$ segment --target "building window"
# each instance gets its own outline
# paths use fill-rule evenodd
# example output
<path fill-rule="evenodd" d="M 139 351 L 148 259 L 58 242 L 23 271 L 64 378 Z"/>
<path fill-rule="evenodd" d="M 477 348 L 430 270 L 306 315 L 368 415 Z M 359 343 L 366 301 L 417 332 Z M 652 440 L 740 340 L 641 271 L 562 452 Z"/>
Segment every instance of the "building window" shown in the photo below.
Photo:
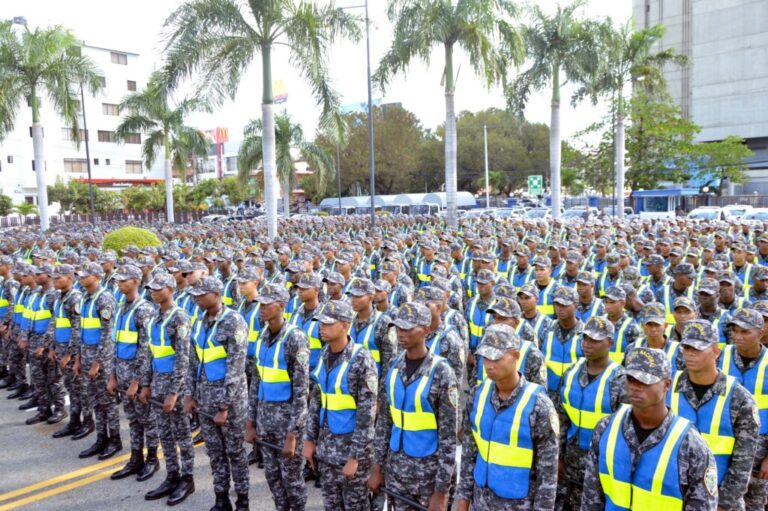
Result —
<path fill-rule="evenodd" d="M 142 174 L 143 170 L 142 166 L 142 162 L 139 160 L 126 160 L 125 164 L 126 174 Z"/>
<path fill-rule="evenodd" d="M 130 80 L 128 80 L 127 83 L 127 90 L 130 91 L 135 91 L 137 90 L 137 86 L 136 81 Z"/>
<path fill-rule="evenodd" d="M 25 202 L 28 204 L 35 204 L 35 198 L 32 196 L 25 196 Z"/>
<path fill-rule="evenodd" d="M 70 128 L 62 128 L 62 140 L 67 141 L 74 141 L 73 133 Z M 79 132 L 81 141 L 85 141 L 87 135 L 85 131 L 81 129 Z"/>
<path fill-rule="evenodd" d="M 114 132 L 110 131 L 105 131 L 99 130 L 98 133 L 98 141 L 101 142 L 113 143 L 116 141 L 115 134 Z"/>
<path fill-rule="evenodd" d="M 127 55 L 122 53 L 115 52 L 111 52 L 111 62 L 114 64 L 127 65 Z"/>
<path fill-rule="evenodd" d="M 138 133 L 127 133 L 125 136 L 125 143 L 128 144 L 141 144 L 141 135 Z"/>
<path fill-rule="evenodd" d="M 105 165 L 109 166 L 111 164 L 111 160 L 109 159 L 105 159 Z"/>
<path fill-rule="evenodd" d="M 119 114 L 119 106 L 115 104 L 102 103 L 102 111 L 103 115 L 112 116 L 118 116 Z"/>
<path fill-rule="evenodd" d="M 103 76 L 99 76 L 98 75 L 97 80 L 101 86 L 102 87 L 106 87 L 106 78 Z"/>
<path fill-rule="evenodd" d="M 94 165 L 99 165 L 99 160 L 98 158 L 94 158 Z"/>
<path fill-rule="evenodd" d="M 12 155 L 8 155 L 7 158 L 7 163 L 12 164 L 13 164 L 13 157 Z"/>
<path fill-rule="evenodd" d="M 64 158 L 64 171 L 71 173 L 83 173 L 87 172 L 87 165 L 88 163 L 86 159 L 72 159 Z"/>

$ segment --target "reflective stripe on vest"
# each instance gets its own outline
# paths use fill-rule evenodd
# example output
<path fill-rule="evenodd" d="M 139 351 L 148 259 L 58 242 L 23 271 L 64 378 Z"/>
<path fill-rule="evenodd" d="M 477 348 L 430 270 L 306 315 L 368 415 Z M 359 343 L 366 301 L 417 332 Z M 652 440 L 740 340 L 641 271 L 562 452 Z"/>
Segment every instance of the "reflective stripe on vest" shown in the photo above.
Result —
<path fill-rule="evenodd" d="M 666 312 L 666 316 L 665 320 L 667 324 L 671 325 L 675 325 L 676 321 L 673 314 L 674 310 L 673 307 L 674 299 L 671 295 L 672 284 L 664 285 L 663 292 L 663 304 L 665 308 Z M 693 301 L 693 287 L 689 286 L 686 290 L 685 295 Z"/>
<path fill-rule="evenodd" d="M 226 361 L 227 353 L 225 347 L 215 340 L 215 334 L 221 321 L 232 311 L 225 307 L 220 318 L 216 320 L 209 331 L 203 328 L 204 318 L 200 318 L 197 323 L 193 337 L 194 346 L 199 362 L 197 372 L 198 380 L 204 368 L 206 377 L 210 381 L 218 381 L 224 379 L 227 373 L 227 366 Z"/>
<path fill-rule="evenodd" d="M 733 377 L 752 394 L 756 402 L 760 420 L 760 435 L 764 435 L 768 434 L 768 387 L 766 387 L 768 368 L 768 350 L 762 350 L 759 361 L 744 373 L 736 366 L 734 360 L 735 345 L 729 345 L 725 347 L 719 360 L 719 366 L 724 373 Z"/>
<path fill-rule="evenodd" d="M 113 339 L 116 343 L 116 358 L 123 360 L 133 360 L 136 356 L 138 345 L 138 331 L 136 323 L 133 318 L 137 309 L 145 300 L 138 298 L 128 311 L 119 311 L 114 324 Z"/>
<path fill-rule="evenodd" d="M 45 295 L 40 292 L 39 291 L 37 301 L 32 303 L 32 318 L 31 331 L 40 335 L 44 334 L 47 330 L 52 317 L 52 311 L 46 307 Z"/>
<path fill-rule="evenodd" d="M 542 290 L 539 291 L 539 294 L 537 308 L 541 313 L 549 316 L 554 318 L 554 305 L 552 301 L 552 296 L 555 284 L 555 280 L 551 280 L 547 286 Z"/>
<path fill-rule="evenodd" d="M 606 497 L 605 510 L 625 510 L 648 511 L 654 510 L 673 511 L 683 511 L 683 496 L 680 488 L 678 458 L 680 446 L 691 425 L 689 421 L 680 417 L 674 417 L 662 441 L 651 449 L 643 453 L 633 463 L 622 431 L 624 418 L 631 409 L 630 405 L 622 405 L 619 411 L 610 419 L 608 427 L 600 438 L 598 468 L 600 482 Z"/>
<path fill-rule="evenodd" d="M 262 329 L 259 316 L 260 306 L 261 304 L 257 302 L 256 306 L 252 308 L 250 312 L 243 313 L 244 306 L 247 302 L 243 300 L 238 309 L 238 311 L 248 325 L 248 336 L 247 357 L 253 358 L 256 354 L 256 347 L 259 335 Z"/>
<path fill-rule="evenodd" d="M 319 321 L 312 316 L 305 321 L 301 321 L 305 311 L 305 306 L 303 303 L 299 309 L 292 315 L 290 323 L 299 327 L 304 332 L 308 339 L 310 352 L 309 367 L 310 372 L 314 370 L 317 366 L 320 358 L 320 354 L 322 347 L 319 331 Z"/>
<path fill-rule="evenodd" d="M 69 343 L 71 339 L 72 329 L 70 318 L 65 315 L 64 304 L 60 298 L 56 298 L 54 305 L 55 326 L 54 335 L 54 342 L 64 344 Z"/>
<path fill-rule="evenodd" d="M 614 342 L 609 351 L 609 355 L 612 360 L 618 364 L 623 364 L 624 356 L 628 346 L 628 343 L 626 337 L 626 331 L 635 321 L 630 317 L 625 317 L 621 325 L 616 329 L 614 335 Z"/>
<path fill-rule="evenodd" d="M 83 296 L 81 304 L 81 338 L 83 343 L 87 345 L 99 345 L 101 337 L 101 321 L 99 315 L 94 313 L 94 309 L 99 297 L 106 289 L 100 288 L 92 298 Z"/>
<path fill-rule="evenodd" d="M 237 276 L 233 275 L 227 280 L 224 286 L 222 297 L 222 303 L 228 307 L 232 307 L 233 303 L 233 295 L 231 291 L 231 284 Z"/>
<path fill-rule="evenodd" d="M 362 330 L 357 331 L 355 323 L 351 324 L 349 330 L 349 334 L 355 343 L 361 345 L 371 353 L 376 363 L 378 374 L 381 375 L 381 356 L 379 347 L 376 343 L 375 335 L 375 331 L 382 314 L 380 311 L 375 311 L 374 316 L 374 320 Z"/>
<path fill-rule="evenodd" d="M 485 311 L 479 309 L 477 306 L 480 297 L 478 296 L 472 299 L 467 316 L 470 335 L 470 349 L 475 350 L 479 344 L 484 332 L 485 327 L 490 323 L 491 315 L 487 313 L 488 308 L 492 307 L 496 300 L 492 299 L 488 307 Z"/>
<path fill-rule="evenodd" d="M 348 374 L 350 366 L 355 357 L 362 348 L 359 344 L 352 344 L 352 353 L 349 359 L 337 364 L 329 371 L 326 363 L 320 362 L 311 374 L 312 378 L 318 386 L 321 400 L 320 409 L 320 426 L 327 424 L 331 432 L 338 435 L 352 433 L 356 424 L 356 401 L 349 391 Z"/>
<path fill-rule="evenodd" d="M 565 383 L 560 392 L 562 403 L 571 423 L 567 434 L 569 441 L 578 434 L 578 444 L 581 449 L 588 450 L 592 439 L 592 432 L 600 420 L 612 413 L 609 385 L 616 371 L 620 367 L 618 363 L 611 361 L 598 378 L 590 382 L 583 388 L 578 380 L 581 368 L 586 366 L 586 359 L 582 359 L 568 370 L 565 376 Z"/>
<path fill-rule="evenodd" d="M 173 347 L 167 341 L 167 324 L 181 307 L 174 307 L 163 322 L 159 326 L 154 316 L 150 321 L 148 325 L 149 339 L 148 345 L 152 356 L 152 368 L 154 373 L 169 373 L 173 372 L 175 363 L 176 353 Z"/>
<path fill-rule="evenodd" d="M 276 342 L 269 345 L 265 341 L 268 331 L 268 325 L 263 328 L 259 337 L 256 350 L 256 367 L 261 379 L 258 391 L 258 401 L 283 402 L 290 400 L 292 393 L 291 381 L 285 357 L 284 342 L 288 335 L 298 327 L 287 323 L 285 329 Z"/>
<path fill-rule="evenodd" d="M 581 336 L 571 333 L 565 342 L 555 341 L 555 331 L 550 331 L 547 335 L 544 352 L 547 369 L 547 387 L 549 391 L 555 392 L 559 391 L 562 376 L 569 367 L 578 361 L 578 358 L 583 356 L 580 342 L 576 342 Z"/>

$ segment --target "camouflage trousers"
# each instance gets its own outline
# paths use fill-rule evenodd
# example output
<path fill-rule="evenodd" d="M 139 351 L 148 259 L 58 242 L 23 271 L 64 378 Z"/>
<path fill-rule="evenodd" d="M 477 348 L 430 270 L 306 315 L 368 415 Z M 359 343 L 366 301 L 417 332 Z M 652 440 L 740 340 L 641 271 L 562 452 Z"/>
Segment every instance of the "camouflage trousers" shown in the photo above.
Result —
<path fill-rule="evenodd" d="M 89 408 L 95 412 L 96 432 L 102 435 L 119 435 L 119 413 L 115 397 L 108 394 L 106 389 L 107 383 L 107 378 L 103 369 L 94 380 L 86 375 L 86 384 L 85 386 Z M 87 371 L 90 366 L 83 364 L 83 371 Z"/>
<path fill-rule="evenodd" d="M 10 347 L 10 338 L 7 332 L 0 335 L 0 367 L 7 367 L 8 363 Z"/>
<path fill-rule="evenodd" d="M 285 458 L 281 451 L 265 447 L 260 448 L 263 456 L 265 476 L 272 494 L 275 507 L 278 511 L 303 511 L 306 505 L 307 491 L 303 476 L 304 459 L 301 452 L 303 431 L 297 435 L 296 450 L 292 458 Z M 279 446 L 283 445 L 285 438 L 279 438 L 275 435 L 268 435 L 262 439 L 268 442 Z"/>
<path fill-rule="evenodd" d="M 585 462 L 588 452 L 582 450 L 574 443 L 569 441 L 564 458 L 565 472 L 564 477 L 558 477 L 555 511 L 580 511 L 581 505 L 585 467 Z"/>
<path fill-rule="evenodd" d="M 117 361 L 115 368 L 118 386 L 120 390 L 124 413 L 129 424 L 130 441 L 132 450 L 140 450 L 144 448 L 146 439 L 146 447 L 155 449 L 159 445 L 159 441 L 156 428 L 150 414 L 150 404 L 143 404 L 137 399 L 129 400 L 125 394 L 131 381 L 134 377 L 131 373 L 131 368 L 129 364 L 124 364 Z"/>
<path fill-rule="evenodd" d="M 91 416 L 93 412 L 89 405 L 88 401 L 85 397 L 85 383 L 82 375 L 76 375 L 73 368 L 74 364 L 74 359 L 72 359 L 67 366 L 61 369 L 64 387 L 69 396 L 70 406 L 70 414 L 73 416 L 78 416 L 82 413 L 83 418 Z M 62 354 L 59 359 L 64 355 Z"/>
<path fill-rule="evenodd" d="M 249 480 L 248 463 L 244 443 L 244 429 L 243 424 L 245 415 L 242 410 L 230 408 L 228 412 L 228 419 L 224 426 L 216 426 L 211 418 L 200 415 L 201 429 L 205 443 L 206 451 L 210 460 L 215 492 L 228 492 L 230 487 L 230 479 L 234 482 L 235 491 L 239 494 L 248 494 L 249 488 Z"/>
<path fill-rule="evenodd" d="M 7 362 L 10 374 L 14 377 L 16 381 L 27 382 L 26 371 L 26 352 L 20 349 L 17 342 L 18 337 L 18 333 L 11 335 L 8 341 Z"/>
<path fill-rule="evenodd" d="M 746 510 L 763 510 L 768 502 L 768 481 L 759 479 L 757 474 L 753 472 L 752 476 L 749 483 L 747 492 L 744 497 L 745 507 Z"/>
<path fill-rule="evenodd" d="M 164 455 L 167 474 L 193 475 L 194 461 L 194 449 L 188 416 L 183 411 L 182 399 L 177 399 L 176 406 L 170 414 L 164 413 L 162 407 L 155 405 L 151 405 L 152 421 L 158 432 Z M 178 445 L 180 453 L 176 453 Z"/>
<path fill-rule="evenodd" d="M 322 462 L 318 462 L 318 471 L 320 475 L 321 488 L 326 511 L 369 511 L 370 503 L 368 495 L 367 480 L 370 475 L 370 466 L 366 470 L 359 466 L 357 477 L 353 480 L 348 480 L 342 474 L 342 467 L 333 466 Z"/>
<path fill-rule="evenodd" d="M 30 357 L 30 376 L 34 390 L 38 405 L 38 411 L 43 412 L 47 411 L 52 406 L 58 409 L 64 409 L 65 405 L 64 395 L 64 391 L 58 364 L 50 360 L 46 351 L 40 359 L 33 356 Z"/>

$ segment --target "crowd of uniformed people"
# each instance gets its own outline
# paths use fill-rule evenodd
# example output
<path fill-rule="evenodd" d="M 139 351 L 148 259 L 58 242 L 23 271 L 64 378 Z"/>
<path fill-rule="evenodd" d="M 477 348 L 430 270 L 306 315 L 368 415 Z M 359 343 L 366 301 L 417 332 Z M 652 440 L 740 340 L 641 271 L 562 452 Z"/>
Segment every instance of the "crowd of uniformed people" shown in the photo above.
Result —
<path fill-rule="evenodd" d="M 371 229 L 362 217 L 281 219 L 280 230 L 288 235 L 269 240 L 259 220 L 224 225 L 149 225 L 163 246 L 125 246 L 120 253 L 102 249 L 102 237 L 117 225 L 63 226 L 44 236 L 20 229 L 8 230 L 0 247 L 0 386 L 29 413 L 25 424 L 61 424 L 53 438 L 94 441 L 79 450 L 79 457 L 106 460 L 123 450 L 119 407 L 128 423 L 130 460 L 110 478 L 148 480 L 159 470 L 158 449 L 165 459 L 165 479 L 144 497 L 177 506 L 194 491 L 194 443 L 205 442 L 216 497 L 211 511 L 249 509 L 249 464 L 262 468 L 274 501 L 254 508 L 301 511 L 306 507 L 308 481 L 315 480 L 327 510 L 554 510 L 764 510 L 768 491 L 768 234 L 761 223 L 692 221 L 687 219 L 545 222 L 481 217 L 462 221 L 457 229 L 447 228 L 440 217 L 388 216 Z"/>

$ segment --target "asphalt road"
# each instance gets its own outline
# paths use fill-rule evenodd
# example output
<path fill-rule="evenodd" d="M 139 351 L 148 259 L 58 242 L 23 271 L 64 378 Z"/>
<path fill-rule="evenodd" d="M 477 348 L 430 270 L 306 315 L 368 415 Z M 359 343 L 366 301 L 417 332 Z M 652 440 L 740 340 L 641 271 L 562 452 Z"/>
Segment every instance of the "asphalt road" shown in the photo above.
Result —
<path fill-rule="evenodd" d="M 6 399 L 7 392 L 0 389 L 0 486 L 0 511 L 15 509 L 47 511 L 134 510 L 168 509 L 163 500 L 150 502 L 144 500 L 143 495 L 160 484 L 166 475 L 163 461 L 160 470 L 148 481 L 138 482 L 132 477 L 119 481 L 110 481 L 109 475 L 123 466 L 129 457 L 129 440 L 126 421 L 121 420 L 124 450 L 111 459 L 101 462 L 94 458 L 79 460 L 77 454 L 95 441 L 95 433 L 76 442 L 69 438 L 53 439 L 50 435 L 62 425 L 25 425 L 24 421 L 36 412 L 18 410 L 19 401 Z M 175 509 L 196 511 L 210 509 L 215 499 L 209 462 L 204 446 L 195 446 L 195 477 L 196 492 Z M 270 492 L 262 471 L 253 464 L 250 468 L 250 508 L 257 511 L 274 509 Z M 308 482 L 308 510 L 319 511 L 323 509 L 320 491 Z M 231 494 L 233 502 L 235 497 L 233 489 Z"/>

